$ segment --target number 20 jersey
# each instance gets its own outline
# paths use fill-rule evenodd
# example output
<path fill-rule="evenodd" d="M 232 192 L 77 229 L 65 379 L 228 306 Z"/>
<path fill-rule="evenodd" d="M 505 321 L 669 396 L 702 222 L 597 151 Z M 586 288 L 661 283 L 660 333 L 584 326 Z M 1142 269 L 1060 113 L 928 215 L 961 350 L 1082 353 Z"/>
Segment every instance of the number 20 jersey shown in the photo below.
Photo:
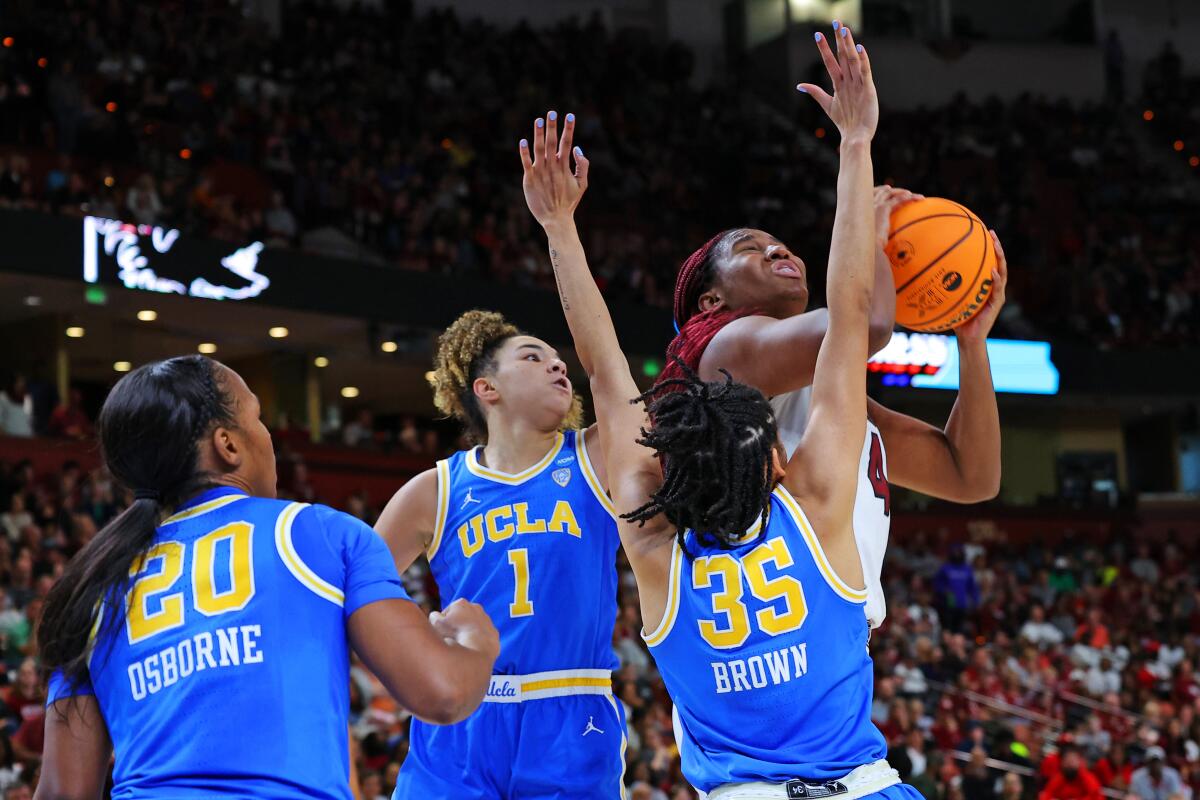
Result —
<path fill-rule="evenodd" d="M 84 682 L 70 686 L 56 670 L 49 681 L 48 704 L 73 695 L 95 695 L 116 752 L 113 798 L 203 798 L 229 796 L 350 800 L 348 777 L 349 646 L 345 625 L 355 610 L 378 600 L 407 598 L 385 543 L 363 522 L 331 508 L 248 496 L 225 486 L 207 491 L 184 504 L 158 527 L 149 550 L 132 571 L 133 585 L 118 606 L 105 607 L 103 615 L 123 614 L 96 641 Z"/>
<path fill-rule="evenodd" d="M 612 503 L 597 481 L 582 430 L 562 432 L 543 459 L 518 475 L 487 468 L 478 461 L 479 448 L 458 452 L 437 464 L 438 508 L 433 539 L 427 552 L 444 608 L 460 597 L 482 605 L 500 632 L 501 647 L 494 674 L 523 674 L 560 670 L 617 668 L 612 646 L 617 590 L 616 557 L 619 541 Z"/>
<path fill-rule="evenodd" d="M 673 544 L 667 606 L 658 629 L 644 635 L 676 709 L 682 772 L 692 785 L 706 793 L 725 783 L 839 779 L 854 769 L 886 757 L 886 743 L 871 719 L 873 668 L 867 649 L 868 628 L 863 619 L 866 592 L 849 587 L 834 573 L 812 529 L 795 499 L 779 486 L 771 497 L 764 531 L 752 529 L 744 542 L 731 549 L 701 546 L 689 533 L 687 553 Z"/>

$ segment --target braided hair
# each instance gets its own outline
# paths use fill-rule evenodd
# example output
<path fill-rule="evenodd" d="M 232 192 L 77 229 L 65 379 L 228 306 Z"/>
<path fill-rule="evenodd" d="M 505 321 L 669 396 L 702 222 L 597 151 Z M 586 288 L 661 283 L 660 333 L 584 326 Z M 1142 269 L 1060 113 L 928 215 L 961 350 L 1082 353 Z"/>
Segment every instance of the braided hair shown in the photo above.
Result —
<path fill-rule="evenodd" d="M 691 529 L 701 547 L 732 548 L 766 512 L 775 482 L 772 461 L 778 438 L 775 416 L 765 396 L 754 387 L 736 382 L 724 369 L 725 381 L 704 382 L 688 366 L 679 364 L 682 377 L 662 381 L 632 402 L 648 402 L 652 426 L 642 430 L 639 443 L 656 451 L 663 462 L 664 482 L 645 505 L 621 516 L 627 520 L 643 523 L 662 513 L 674 525 L 680 546 L 687 552 L 685 533 Z"/>

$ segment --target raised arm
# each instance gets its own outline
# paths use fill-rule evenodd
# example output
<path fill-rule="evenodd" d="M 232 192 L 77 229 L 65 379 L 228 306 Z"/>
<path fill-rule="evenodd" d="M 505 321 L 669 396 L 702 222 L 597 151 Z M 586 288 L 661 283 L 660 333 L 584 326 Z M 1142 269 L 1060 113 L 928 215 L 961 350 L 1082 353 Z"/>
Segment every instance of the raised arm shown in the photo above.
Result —
<path fill-rule="evenodd" d="M 561 142 L 557 133 L 557 116 L 554 111 L 536 121 L 532 143 L 522 139 L 519 151 L 523 166 L 523 189 L 530 211 L 545 230 L 562 306 L 582 365 L 589 377 L 610 490 L 619 513 L 641 507 L 662 482 L 661 469 L 652 451 L 636 443 L 643 426 L 649 425 L 643 405 L 630 402 L 639 392 L 622 351 L 608 310 L 588 267 L 573 216 L 587 185 L 589 163 L 579 147 L 573 147 L 574 115 L 566 116 Z M 665 606 L 671 540 L 669 523 L 662 518 L 643 527 L 619 522 L 622 541 L 638 582 L 645 624 L 652 628 Z M 569 165 L 574 154 L 575 170 Z"/>
<path fill-rule="evenodd" d="M 999 416 L 985 341 L 1005 301 L 1008 270 L 1001 243 L 993 230 L 991 236 L 998 260 L 990 297 L 983 309 L 969 322 L 957 329 L 960 378 L 959 392 L 945 428 L 939 429 L 924 422 L 888 409 L 871 400 L 870 417 L 880 429 L 889 454 L 889 480 L 898 485 L 941 499 L 964 503 L 980 502 L 995 497 L 999 490 L 1001 473 L 1001 446 Z"/>
<path fill-rule="evenodd" d="M 866 426 L 865 364 L 868 356 L 867 327 L 871 307 L 875 243 L 870 146 L 878 118 L 878 104 L 867 55 L 845 27 L 835 28 L 838 50 L 836 57 L 822 34 L 817 34 L 819 50 L 834 85 L 833 97 L 814 85 L 802 84 L 799 88 L 813 96 L 837 126 L 842 137 L 835 218 L 828 270 L 829 329 L 821 346 L 814 377 L 812 409 L 805 436 L 789 463 L 784 485 L 802 500 L 835 570 L 856 585 L 861 585 L 861 567 L 853 537 L 852 518 L 857 485 L 857 472 Z"/>
<path fill-rule="evenodd" d="M 728 370 L 736 380 L 753 385 L 769 397 L 811 385 L 819 349 L 828 328 L 828 313 L 824 308 L 781 319 L 756 314 L 738 319 L 725 326 L 706 348 L 700 363 L 699 375 L 705 381 L 723 380 L 720 370 Z M 923 197 L 906 190 L 884 185 L 875 188 L 876 250 L 874 260 L 874 284 L 868 327 L 868 347 L 872 354 L 886 346 L 892 336 L 895 316 L 894 285 L 891 265 L 885 251 L 891 212 L 902 204 Z"/>

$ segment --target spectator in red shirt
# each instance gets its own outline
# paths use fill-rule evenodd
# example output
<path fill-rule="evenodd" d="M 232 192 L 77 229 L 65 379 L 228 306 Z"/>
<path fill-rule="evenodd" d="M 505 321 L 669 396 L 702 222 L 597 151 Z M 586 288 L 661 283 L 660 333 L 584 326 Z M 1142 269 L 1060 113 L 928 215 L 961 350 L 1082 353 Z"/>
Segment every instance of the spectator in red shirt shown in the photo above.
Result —
<path fill-rule="evenodd" d="M 1065 746 L 1062 751 L 1059 770 L 1051 778 L 1039 795 L 1039 800 L 1101 800 L 1102 796 L 1100 781 L 1086 767 L 1078 747 L 1072 743 Z"/>
<path fill-rule="evenodd" d="M 80 390 L 76 388 L 71 388 L 66 402 L 60 404 L 52 413 L 49 419 L 48 426 L 49 435 L 75 439 L 86 439 L 91 437 L 94 431 L 93 424 L 83 409 L 83 399 Z"/>
<path fill-rule="evenodd" d="M 1130 762 L 1123 742 L 1115 741 L 1110 747 L 1109 752 L 1095 764 L 1095 774 L 1104 787 L 1120 790 L 1127 789 L 1133 770 L 1133 766 Z"/>
<path fill-rule="evenodd" d="M 1100 608 L 1094 607 L 1089 610 L 1087 621 L 1076 629 L 1075 641 L 1101 651 L 1110 646 L 1110 638 L 1108 629 L 1101 620 L 1102 612 Z"/>

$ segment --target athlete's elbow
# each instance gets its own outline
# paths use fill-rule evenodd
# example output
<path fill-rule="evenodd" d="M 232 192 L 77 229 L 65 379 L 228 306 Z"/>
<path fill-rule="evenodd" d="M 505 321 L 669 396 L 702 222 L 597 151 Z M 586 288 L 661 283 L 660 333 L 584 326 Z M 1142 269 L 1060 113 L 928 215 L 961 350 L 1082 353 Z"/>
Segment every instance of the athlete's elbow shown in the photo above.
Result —
<path fill-rule="evenodd" d="M 474 681 L 461 680 L 457 677 L 454 670 L 441 670 L 435 675 L 431 675 L 430 684 L 417 704 L 411 709 L 416 716 L 429 723 L 439 725 L 450 725 L 461 721 L 474 712 L 482 700 L 482 693 L 478 691 Z"/>
<path fill-rule="evenodd" d="M 998 470 L 994 473 L 989 473 L 972 476 L 964 481 L 958 502 L 968 504 L 987 502 L 996 498 L 1000 491 L 1000 474 Z"/>
<path fill-rule="evenodd" d="M 892 315 L 882 315 L 875 313 L 869 321 L 869 332 L 868 337 L 870 352 L 873 354 L 878 352 L 888 345 L 893 335 L 894 327 L 894 321 Z"/>

